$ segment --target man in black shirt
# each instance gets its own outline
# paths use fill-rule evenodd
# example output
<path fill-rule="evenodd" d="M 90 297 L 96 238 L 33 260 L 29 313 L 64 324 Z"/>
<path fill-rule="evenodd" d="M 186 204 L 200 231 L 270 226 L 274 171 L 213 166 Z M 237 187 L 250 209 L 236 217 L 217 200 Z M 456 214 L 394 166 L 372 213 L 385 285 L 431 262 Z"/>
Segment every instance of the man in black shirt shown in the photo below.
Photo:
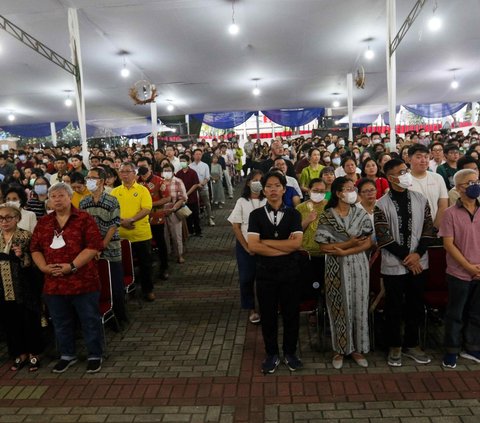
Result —
<path fill-rule="evenodd" d="M 269 171 L 271 167 L 273 167 L 275 160 L 279 158 L 283 157 L 284 152 L 283 145 L 278 141 L 273 141 L 270 147 L 270 158 L 264 160 L 258 163 L 258 167 L 265 175 Z M 285 160 L 288 169 L 286 174 L 291 177 L 295 177 L 295 170 L 293 165 L 290 160 Z"/>
<path fill-rule="evenodd" d="M 278 308 L 280 304 L 284 327 L 283 346 L 284 362 L 291 371 L 301 369 L 303 365 L 296 355 L 299 327 L 299 317 L 300 289 L 297 282 L 299 271 L 297 252 L 301 247 L 303 235 L 300 213 L 293 208 L 286 208 L 281 199 L 286 190 L 286 180 L 283 174 L 274 171 L 266 174 L 262 179 L 263 191 L 267 200 L 267 205 L 251 212 L 249 220 L 248 235 L 248 250 L 257 255 L 256 289 L 262 321 L 262 332 L 267 356 L 262 365 L 263 373 L 273 373 L 280 362 L 278 342 Z"/>

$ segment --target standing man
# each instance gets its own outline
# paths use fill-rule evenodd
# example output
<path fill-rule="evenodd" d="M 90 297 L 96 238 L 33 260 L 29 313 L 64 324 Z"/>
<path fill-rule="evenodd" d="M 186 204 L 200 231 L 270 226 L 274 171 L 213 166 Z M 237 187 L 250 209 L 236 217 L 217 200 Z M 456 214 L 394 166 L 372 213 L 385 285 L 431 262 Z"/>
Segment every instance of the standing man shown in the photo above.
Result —
<path fill-rule="evenodd" d="M 152 211 L 150 215 L 150 223 L 153 239 L 154 239 L 159 253 L 160 267 L 160 274 L 159 276 L 161 280 L 168 280 L 168 251 L 165 238 L 165 213 L 162 206 L 171 201 L 170 194 L 165 180 L 159 176 L 153 174 L 152 167 L 152 162 L 150 158 L 146 157 L 142 157 L 137 160 L 138 174 L 137 182 L 148 189 L 152 197 Z"/>
<path fill-rule="evenodd" d="M 274 166 L 274 161 L 278 158 L 283 158 L 284 149 L 282 143 L 279 141 L 275 141 L 271 144 L 270 153 L 270 158 L 264 160 L 259 163 L 259 169 L 265 174 L 269 172 L 270 168 Z M 291 177 L 295 177 L 295 170 L 293 165 L 290 160 L 285 160 L 287 167 L 287 171 L 286 175 Z"/>
<path fill-rule="evenodd" d="M 243 168 L 244 176 L 246 177 L 248 173 L 253 167 L 253 162 L 252 158 L 254 149 L 254 144 L 251 138 L 251 135 L 248 135 L 247 140 L 243 146 L 243 151 L 244 149 L 246 159 L 245 160 L 245 165 L 244 163 Z"/>
<path fill-rule="evenodd" d="M 215 226 L 212 213 L 209 193 L 208 189 L 208 185 L 210 178 L 210 173 L 209 166 L 202 161 L 202 154 L 203 154 L 201 149 L 195 149 L 193 153 L 193 162 L 188 166 L 197 173 L 199 181 L 200 181 L 199 194 L 201 201 L 206 209 L 209 225 L 210 226 Z"/>
<path fill-rule="evenodd" d="M 50 179 L 50 183 L 51 185 L 55 185 L 57 183 L 62 181 L 62 177 L 68 172 L 68 159 L 65 157 L 61 156 L 55 159 L 54 167 L 58 171 L 52 175 L 51 175 Z"/>
<path fill-rule="evenodd" d="M 187 225 L 189 233 L 198 237 L 202 237 L 199 215 L 199 202 L 198 189 L 201 187 L 197 173 L 189 167 L 190 158 L 186 155 L 182 155 L 179 157 L 182 170 L 181 170 L 174 175 L 183 181 L 187 192 L 187 200 L 186 204 L 193 213 L 187 217 Z"/>
<path fill-rule="evenodd" d="M 6 153 L 1 153 L 0 156 L 0 182 L 10 177 L 15 169 L 15 165 L 14 164 L 9 162 L 8 159 L 8 154 Z"/>
<path fill-rule="evenodd" d="M 43 291 L 46 304 L 53 322 L 57 346 L 60 353 L 60 359 L 53 368 L 53 373 L 62 373 L 77 362 L 75 343 L 75 314 L 80 322 L 88 354 L 87 373 L 97 373 L 101 368 L 103 349 L 103 334 L 101 318 L 99 310 L 100 281 L 94 257 L 103 249 L 103 240 L 94 219 L 87 213 L 74 208 L 71 204 L 73 192 L 70 186 L 64 183 L 58 183 L 49 189 L 49 206 L 54 211 L 40 220 L 33 233 L 30 248 L 33 260 L 39 269 L 45 276 Z"/>
<path fill-rule="evenodd" d="M 457 171 L 457 163 L 459 159 L 460 155 L 459 147 L 454 144 L 449 144 L 444 147 L 444 154 L 446 162 L 438 166 L 436 170 L 436 173 L 440 174 L 444 180 L 448 191 L 452 189 L 455 185 L 453 180 L 454 176 Z"/>
<path fill-rule="evenodd" d="M 180 162 L 179 158 L 175 156 L 175 151 L 174 147 L 169 145 L 165 148 L 166 156 L 170 162 L 174 167 L 176 173 L 180 170 Z"/>
<path fill-rule="evenodd" d="M 138 262 L 140 270 L 139 278 L 145 300 L 150 301 L 155 301 L 155 295 L 153 292 L 151 244 L 152 234 L 149 222 L 149 217 L 152 207 L 152 198 L 148 189 L 136 182 L 136 178 L 135 165 L 130 162 L 126 162 L 121 165 L 119 173 L 122 185 L 117 187 L 112 190 L 111 195 L 117 198 L 120 206 L 120 225 L 119 232 L 120 238 L 126 238 L 131 242 L 132 248 L 132 252 Z"/>
<path fill-rule="evenodd" d="M 303 366 L 301 361 L 296 355 L 299 327 L 299 315 L 300 293 L 297 282 L 300 270 L 296 252 L 301 248 L 303 235 L 300 213 L 293 208 L 288 208 L 283 204 L 282 197 L 286 190 L 286 179 L 278 170 L 266 174 L 262 179 L 262 186 L 267 202 L 265 206 L 252 211 L 249 217 L 248 236 L 248 250 L 256 255 L 257 259 L 256 286 L 258 302 L 262 321 L 262 332 L 266 353 L 266 358 L 262 364 L 263 373 L 274 373 L 280 362 L 278 342 L 278 311 L 280 306 L 283 322 L 283 348 L 284 362 L 291 371 L 300 370 Z"/>
<path fill-rule="evenodd" d="M 223 168 L 223 174 L 227 188 L 229 198 L 232 199 L 233 197 L 232 175 L 231 171 L 234 164 L 234 158 L 232 150 L 227 148 L 227 144 L 220 144 L 220 156 L 224 158 L 225 164 L 225 168 Z"/>
<path fill-rule="evenodd" d="M 112 297 L 113 309 L 118 322 L 122 325 L 129 322 L 126 310 L 125 303 L 123 272 L 121 244 L 118 229 L 120 222 L 120 208 L 117 199 L 104 191 L 105 182 L 107 177 L 105 170 L 99 167 L 90 169 L 87 175 L 86 182 L 87 188 L 92 194 L 80 201 L 80 209 L 85 211 L 93 217 L 102 236 L 103 240 L 103 250 L 100 257 L 109 261 L 111 274 L 112 288 Z"/>
<path fill-rule="evenodd" d="M 444 156 L 443 143 L 439 142 L 436 142 L 432 144 L 431 148 L 431 152 L 432 158 L 429 163 L 429 169 L 433 172 L 437 172 L 437 168 L 445 162 Z"/>
<path fill-rule="evenodd" d="M 428 200 L 434 225 L 438 229 L 440 226 L 441 220 L 444 212 L 448 206 L 448 192 L 444 180 L 439 174 L 428 171 L 429 161 L 429 152 L 428 148 L 420 144 L 415 144 L 408 149 L 408 156 L 410 161 L 411 169 L 412 183 L 409 189 L 423 194 Z"/>
<path fill-rule="evenodd" d="M 387 343 L 389 347 L 388 366 L 398 367 L 402 365 L 402 346 L 404 355 L 421 364 L 428 364 L 432 359 L 419 348 L 419 326 L 424 316 L 423 295 L 427 277 L 428 261 L 427 249 L 435 236 L 428 200 L 421 194 L 407 189 L 411 184 L 412 177 L 405 163 L 399 159 L 393 159 L 384 164 L 384 172 L 390 185 L 390 191 L 378 200 L 374 212 L 374 223 L 378 246 L 382 250 L 381 273 L 384 281 L 386 302 L 385 306 Z M 401 335 L 402 319 L 405 319 L 403 341 Z"/>
<path fill-rule="evenodd" d="M 480 364 L 480 220 L 479 205 L 480 188 L 477 171 L 471 169 L 458 170 L 454 177 L 455 186 L 460 196 L 456 204 L 448 208 L 445 212 L 440 229 L 439 234 L 442 238 L 447 255 L 447 266 L 446 277 L 448 285 L 448 302 L 445 319 L 445 346 L 446 352 L 443 359 L 442 366 L 449 368 L 456 368 L 457 354 Z M 464 345 L 466 352 L 461 352 Z"/>

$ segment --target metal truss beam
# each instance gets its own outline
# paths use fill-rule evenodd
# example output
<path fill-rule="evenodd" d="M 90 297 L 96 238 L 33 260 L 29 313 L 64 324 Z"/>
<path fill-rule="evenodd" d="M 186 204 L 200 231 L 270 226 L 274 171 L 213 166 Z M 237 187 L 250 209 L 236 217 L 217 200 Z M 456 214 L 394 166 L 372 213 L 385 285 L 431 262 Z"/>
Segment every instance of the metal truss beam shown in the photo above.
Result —
<path fill-rule="evenodd" d="M 57 53 L 35 38 L 24 31 L 16 25 L 4 17 L 0 15 L 0 28 L 4 29 L 6 32 L 50 61 L 74 76 L 78 81 L 79 75 L 79 71 L 77 66 Z"/>
<path fill-rule="evenodd" d="M 390 57 L 394 53 L 420 13 L 427 0 L 417 0 L 417 1 L 402 25 L 397 34 L 393 40 L 390 45 Z"/>

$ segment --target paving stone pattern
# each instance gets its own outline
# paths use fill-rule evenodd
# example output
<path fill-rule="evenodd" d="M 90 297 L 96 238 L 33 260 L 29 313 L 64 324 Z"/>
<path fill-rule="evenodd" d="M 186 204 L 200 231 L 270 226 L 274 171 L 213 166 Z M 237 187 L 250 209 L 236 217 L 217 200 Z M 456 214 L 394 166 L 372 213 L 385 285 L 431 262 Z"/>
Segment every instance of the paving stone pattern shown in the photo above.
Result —
<path fill-rule="evenodd" d="M 318 352 L 315 347 L 319 344 L 314 327 L 310 325 L 306 313 L 301 320 L 299 352 L 306 369 L 293 375 L 282 365 L 274 375 L 262 376 L 260 366 L 264 354 L 260 327 L 248 324 L 246 311 L 240 310 L 233 234 L 226 219 L 235 202 L 228 199 L 225 209 L 216 211 L 216 227 L 204 227 L 204 238 L 189 238 L 186 248 L 186 264 L 171 264 L 171 277 L 167 282 L 156 281 L 157 302 L 143 304 L 142 308 L 132 299 L 128 306 L 133 321 L 123 333 L 107 332 L 109 356 L 99 374 L 85 375 L 85 355 L 79 338 L 79 362 L 62 375 L 50 373 L 55 361 L 53 345 L 45 354 L 40 371 L 29 375 L 24 369 L 17 374 L 11 373 L 4 346 L 0 351 L 3 365 L 0 369 L 0 422 L 269 422 L 442 423 L 480 423 L 480 367 L 461 359 L 456 370 L 445 371 L 440 365 L 440 348 L 429 350 L 435 358 L 431 365 L 421 366 L 406 360 L 403 367 L 395 369 L 387 367 L 383 351 L 369 353 L 369 369 L 361 369 L 348 359 L 341 371 L 334 370 L 330 364 L 331 352 Z"/>

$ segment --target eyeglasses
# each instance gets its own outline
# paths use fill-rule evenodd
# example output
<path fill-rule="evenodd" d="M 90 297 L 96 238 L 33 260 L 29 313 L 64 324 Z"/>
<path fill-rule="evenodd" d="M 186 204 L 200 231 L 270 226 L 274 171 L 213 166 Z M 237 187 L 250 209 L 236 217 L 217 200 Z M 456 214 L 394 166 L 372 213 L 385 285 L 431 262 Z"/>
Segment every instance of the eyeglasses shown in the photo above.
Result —
<path fill-rule="evenodd" d="M 373 188 L 371 189 L 360 191 L 360 194 L 373 194 L 377 192 L 377 190 Z"/>
<path fill-rule="evenodd" d="M 468 185 L 466 186 L 480 185 L 480 180 L 476 180 L 478 181 L 471 181 L 464 183 L 458 185 L 464 185 L 462 186 Z"/>
<path fill-rule="evenodd" d="M 410 169 L 404 169 L 400 171 L 397 176 L 402 176 L 406 174 L 411 172 Z"/>
<path fill-rule="evenodd" d="M 10 222 L 14 219 L 15 219 L 16 216 L 12 216 L 6 215 L 8 216 L 0 216 L 0 223 L 5 222 L 9 223 Z"/>

